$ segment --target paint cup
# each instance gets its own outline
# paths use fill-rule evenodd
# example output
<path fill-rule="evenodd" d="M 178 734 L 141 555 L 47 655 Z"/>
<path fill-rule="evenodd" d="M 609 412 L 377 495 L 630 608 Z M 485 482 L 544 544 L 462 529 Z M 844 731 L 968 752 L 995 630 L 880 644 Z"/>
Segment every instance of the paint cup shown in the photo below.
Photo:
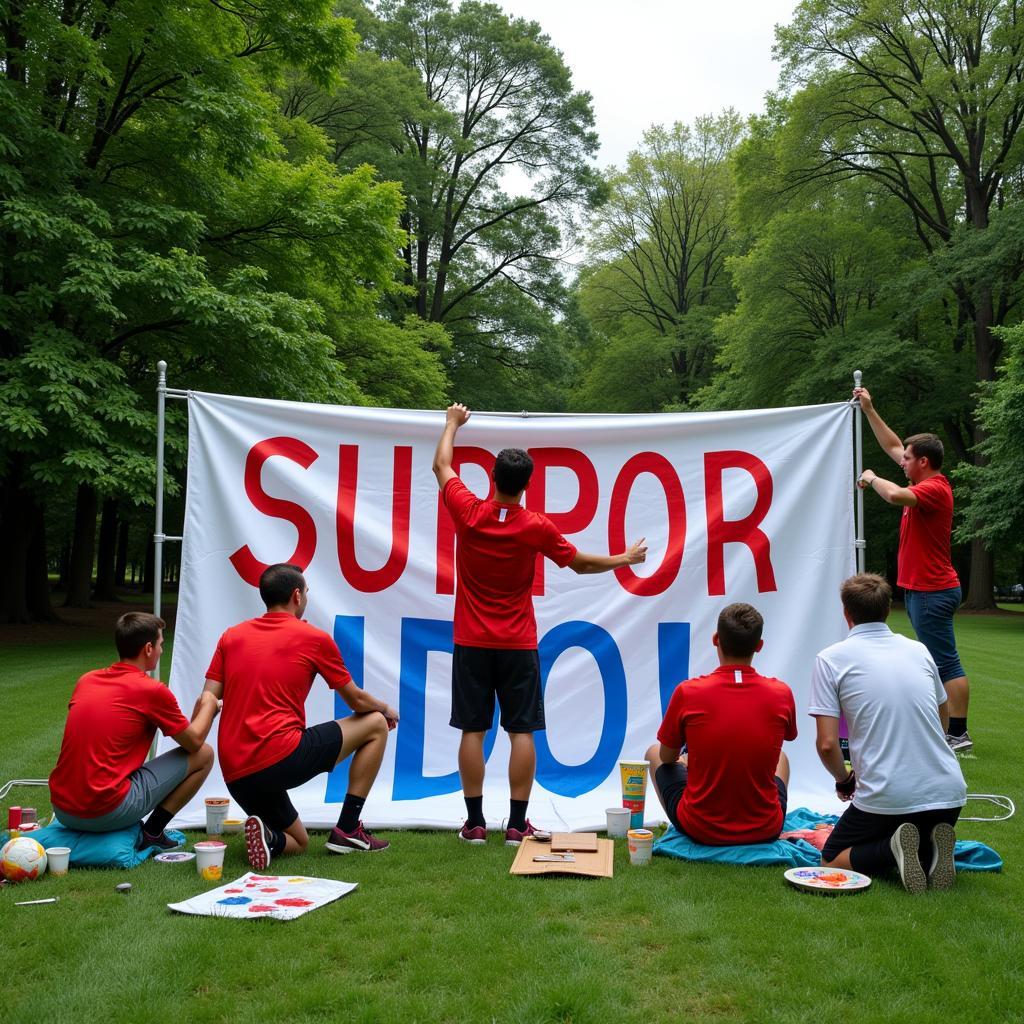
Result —
<path fill-rule="evenodd" d="M 222 833 L 223 823 L 228 814 L 231 801 L 227 798 L 210 797 L 205 799 L 206 817 L 206 830 L 209 835 L 218 835 Z"/>
<path fill-rule="evenodd" d="M 644 812 L 647 783 L 648 761 L 624 760 L 619 762 L 622 791 L 622 799 L 623 807 L 629 808 L 631 813 L 630 826 L 634 829 L 641 829 L 644 821 Z"/>
<path fill-rule="evenodd" d="M 646 829 L 641 828 L 637 829 L 631 829 L 626 833 L 631 864 L 635 866 L 642 866 L 651 863 L 653 848 L 653 832 Z"/>
<path fill-rule="evenodd" d="M 197 872 L 204 881 L 220 881 L 222 877 L 223 865 L 226 844 L 220 841 L 204 841 L 194 844 Z"/>
<path fill-rule="evenodd" d="M 629 808 L 623 807 L 606 808 L 607 835 L 611 838 L 621 838 L 626 837 L 630 822 L 631 813 Z"/>
<path fill-rule="evenodd" d="M 46 849 L 48 870 L 51 875 L 56 876 L 62 876 L 67 874 L 69 869 L 69 862 L 71 850 L 69 847 L 50 847 Z"/>

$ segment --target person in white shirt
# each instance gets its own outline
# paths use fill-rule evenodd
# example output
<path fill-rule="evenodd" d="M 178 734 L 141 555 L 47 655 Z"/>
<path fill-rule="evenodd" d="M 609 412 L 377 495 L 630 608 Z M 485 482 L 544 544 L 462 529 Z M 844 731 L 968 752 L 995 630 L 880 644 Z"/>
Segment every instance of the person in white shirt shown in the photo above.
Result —
<path fill-rule="evenodd" d="M 912 893 L 952 887 L 956 879 L 953 855 L 955 823 L 966 800 L 966 786 L 957 759 L 945 740 L 948 714 L 946 693 L 931 655 L 921 643 L 893 633 L 885 623 L 891 607 L 892 591 L 882 576 L 864 573 L 845 580 L 840 592 L 850 636 L 818 653 L 812 675 L 809 713 L 816 718 L 818 756 L 836 781 L 837 796 L 852 803 L 835 827 L 822 852 L 823 865 L 856 870 L 871 876 L 897 871 L 905 888 Z M 844 714 L 848 727 L 851 770 L 847 771 L 839 745 L 839 715 Z"/>

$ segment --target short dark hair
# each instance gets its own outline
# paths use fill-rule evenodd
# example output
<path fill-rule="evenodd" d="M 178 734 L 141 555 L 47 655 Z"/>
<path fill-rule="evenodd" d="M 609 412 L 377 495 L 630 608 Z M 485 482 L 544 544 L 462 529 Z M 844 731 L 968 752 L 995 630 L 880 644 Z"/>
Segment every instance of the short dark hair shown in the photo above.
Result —
<path fill-rule="evenodd" d="M 294 590 L 304 591 L 306 585 L 302 570 L 296 565 L 285 563 L 280 563 L 269 566 L 262 574 L 259 581 L 260 596 L 267 608 L 287 604 Z"/>
<path fill-rule="evenodd" d="M 845 580 L 839 591 L 844 609 L 854 625 L 873 622 L 884 622 L 891 610 L 892 598 L 892 591 L 888 582 L 879 575 L 871 573 L 860 573 Z"/>
<path fill-rule="evenodd" d="M 723 609 L 718 618 L 717 630 L 719 639 L 719 649 L 726 655 L 732 657 L 749 657 L 754 654 L 761 639 L 763 628 L 763 619 L 760 613 L 751 605 L 744 603 L 734 603 Z"/>
<path fill-rule="evenodd" d="M 164 620 L 150 613 L 135 611 L 122 614 L 116 622 L 114 636 L 116 648 L 121 659 L 136 658 L 147 643 L 156 644 L 165 625 Z"/>
<path fill-rule="evenodd" d="M 499 451 L 492 474 L 497 490 L 506 495 L 515 495 L 522 491 L 528 484 L 533 472 L 534 464 L 530 455 L 525 450 L 514 448 L 510 448 Z"/>
<path fill-rule="evenodd" d="M 931 468 L 938 470 L 942 468 L 944 457 L 944 447 L 941 441 L 935 434 L 927 433 L 922 433 L 909 436 L 903 442 L 905 448 L 911 448 L 917 457 L 927 457 Z"/>

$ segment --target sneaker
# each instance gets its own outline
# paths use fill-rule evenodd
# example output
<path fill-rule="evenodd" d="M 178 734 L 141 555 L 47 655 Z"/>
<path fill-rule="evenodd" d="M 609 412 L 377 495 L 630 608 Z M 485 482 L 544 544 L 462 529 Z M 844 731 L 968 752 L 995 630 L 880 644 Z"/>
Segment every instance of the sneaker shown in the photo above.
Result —
<path fill-rule="evenodd" d="M 938 823 L 931 832 L 932 852 L 931 863 L 927 873 L 927 882 L 930 889 L 941 891 L 950 889 L 955 885 L 956 871 L 954 859 L 955 833 L 953 826 L 946 823 Z"/>
<path fill-rule="evenodd" d="M 898 871 L 904 888 L 913 895 L 925 892 L 927 888 L 927 879 L 919 858 L 920 836 L 918 829 L 913 823 L 905 822 L 897 828 L 890 841 L 890 846 L 895 858 Z"/>
<path fill-rule="evenodd" d="M 955 753 L 967 753 L 973 749 L 973 742 L 967 731 L 957 737 L 950 734 L 946 734 L 945 739 L 951 750 Z"/>
<path fill-rule="evenodd" d="M 140 829 L 140 836 L 137 842 L 137 848 L 141 850 L 156 846 L 161 852 L 165 852 L 178 849 L 184 846 L 184 842 L 170 838 L 165 831 L 156 837 L 149 835 L 144 829 Z"/>
<path fill-rule="evenodd" d="M 537 831 L 528 819 L 526 820 L 524 829 L 520 830 L 510 827 L 507 828 L 505 834 L 505 844 L 508 846 L 519 846 L 523 839 L 535 835 Z"/>
<path fill-rule="evenodd" d="M 344 831 L 337 827 L 332 830 L 328 837 L 325 847 L 328 852 L 340 854 L 345 854 L 353 852 L 381 852 L 390 846 L 389 842 L 375 838 L 370 831 L 366 829 L 360 821 L 354 831 L 350 833 Z"/>
<path fill-rule="evenodd" d="M 262 821 L 258 816 L 248 816 L 245 822 L 244 829 L 248 861 L 253 870 L 260 872 L 265 871 L 271 860 L 271 852 Z"/>
<path fill-rule="evenodd" d="M 458 836 L 459 840 L 465 842 L 478 845 L 486 843 L 487 835 L 487 830 L 485 826 L 479 826 L 469 827 L 468 820 L 459 831 Z"/>

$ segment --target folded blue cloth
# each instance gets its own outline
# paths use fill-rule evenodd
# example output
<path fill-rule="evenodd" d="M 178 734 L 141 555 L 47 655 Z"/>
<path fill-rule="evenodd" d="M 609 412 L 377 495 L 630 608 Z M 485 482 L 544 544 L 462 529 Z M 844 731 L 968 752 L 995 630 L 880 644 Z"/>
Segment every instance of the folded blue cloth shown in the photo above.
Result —
<path fill-rule="evenodd" d="M 671 825 L 663 836 L 655 841 L 653 848 L 655 854 L 684 860 L 760 866 L 779 865 L 788 867 L 815 866 L 820 863 L 820 851 L 802 839 L 782 840 L 766 843 L 729 846 L 709 846 L 698 843 Z M 954 856 L 957 871 L 1000 871 L 1003 863 L 996 851 L 981 842 L 958 840 L 955 845 Z M 821 814 L 805 808 L 798 808 L 787 813 L 782 832 L 812 829 L 820 823 L 833 824 L 838 821 L 838 816 Z"/>
<path fill-rule="evenodd" d="M 102 867 L 131 868 L 162 851 L 160 847 L 148 846 L 140 849 L 136 846 L 141 835 L 141 827 L 137 825 L 126 829 L 101 833 L 88 833 L 67 828 L 54 819 L 51 823 L 28 834 L 28 838 L 34 839 L 44 847 L 65 846 L 71 848 L 70 865 L 76 867 Z M 167 830 L 167 836 L 184 843 L 185 835 L 177 830 Z"/>

